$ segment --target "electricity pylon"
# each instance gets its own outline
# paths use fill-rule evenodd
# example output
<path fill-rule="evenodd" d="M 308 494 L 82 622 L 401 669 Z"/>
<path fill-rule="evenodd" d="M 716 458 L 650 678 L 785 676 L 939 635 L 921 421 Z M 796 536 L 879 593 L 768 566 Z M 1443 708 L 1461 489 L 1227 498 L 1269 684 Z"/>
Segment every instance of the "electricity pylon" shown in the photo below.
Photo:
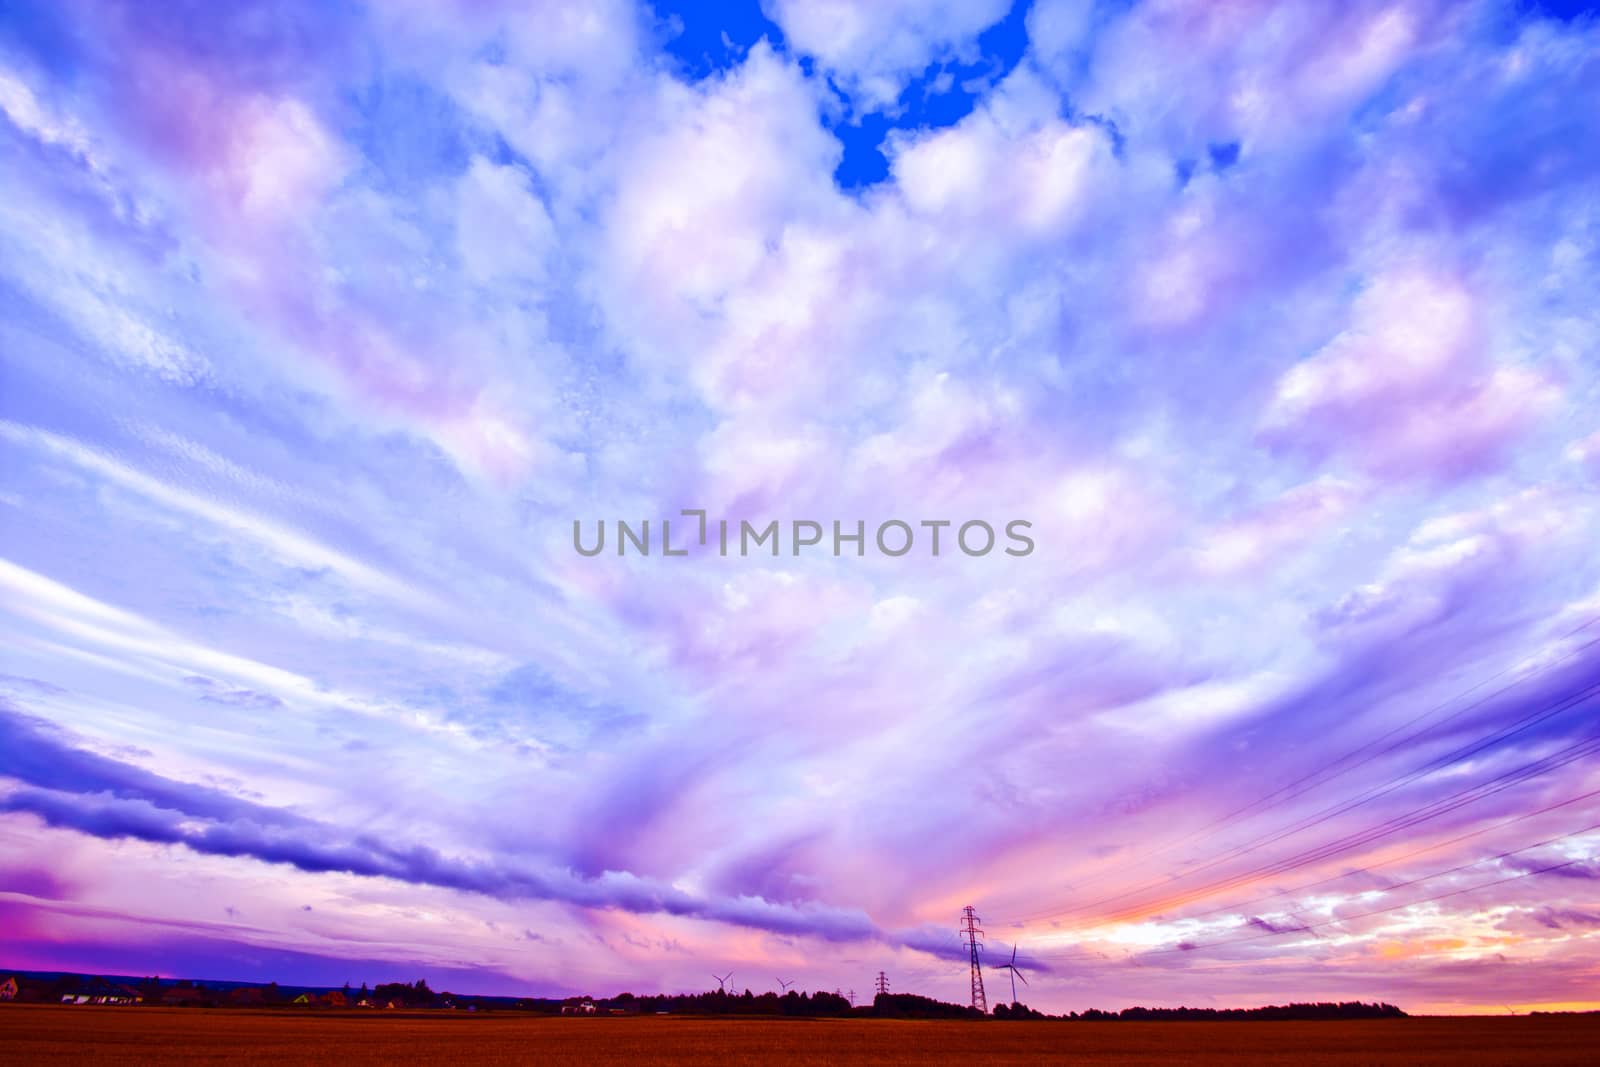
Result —
<path fill-rule="evenodd" d="M 983 982 L 980 958 L 982 946 L 983 932 L 973 906 L 969 905 L 963 908 L 961 934 L 965 943 L 969 949 L 971 976 L 971 1006 L 983 1014 L 988 1015 L 987 1002 Z"/>

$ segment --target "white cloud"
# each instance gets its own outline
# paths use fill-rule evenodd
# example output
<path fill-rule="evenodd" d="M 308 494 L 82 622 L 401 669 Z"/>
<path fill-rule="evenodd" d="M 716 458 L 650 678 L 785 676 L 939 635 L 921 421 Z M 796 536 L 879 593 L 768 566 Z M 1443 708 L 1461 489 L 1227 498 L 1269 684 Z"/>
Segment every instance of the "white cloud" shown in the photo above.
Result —
<path fill-rule="evenodd" d="M 48 431 L 0 420 L 0 435 L 15 443 L 37 448 L 163 506 L 204 520 L 227 536 L 240 538 L 262 549 L 286 565 L 332 571 L 354 587 L 401 604 L 430 609 L 438 604 L 431 596 L 366 563 L 316 541 L 283 524 L 229 506 L 205 496 L 164 483 L 90 447 Z"/>
<path fill-rule="evenodd" d="M 497 165 L 476 157 L 459 183 L 456 229 L 457 248 L 468 278 L 481 283 L 509 281 L 534 291 L 545 279 L 545 264 L 555 247 L 556 234 L 545 207 L 533 191 L 526 174 L 512 165 Z"/>
<path fill-rule="evenodd" d="M 872 106 L 884 107 L 892 105 L 907 81 L 937 59 L 951 54 L 976 59 L 973 43 L 980 32 L 1001 19 L 1010 7 L 1009 0 L 881 0 L 871 3 L 855 3 L 850 0 L 771 0 L 771 14 L 795 49 L 816 56 L 820 63 Z"/>

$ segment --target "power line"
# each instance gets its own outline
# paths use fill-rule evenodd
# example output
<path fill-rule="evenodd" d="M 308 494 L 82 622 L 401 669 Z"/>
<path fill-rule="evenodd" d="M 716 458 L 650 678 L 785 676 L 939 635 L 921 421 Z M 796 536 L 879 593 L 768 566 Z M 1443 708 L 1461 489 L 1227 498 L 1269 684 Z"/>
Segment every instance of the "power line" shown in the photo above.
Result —
<path fill-rule="evenodd" d="M 1344 871 L 1332 876 L 1280 890 L 1241 902 L 1187 914 L 1181 918 L 1188 920 L 1231 911 L 1238 911 L 1251 905 L 1350 878 L 1363 873 L 1368 873 L 1477 837 L 1485 835 L 1515 824 L 1600 796 L 1600 790 L 1594 790 L 1551 805 L 1408 852 L 1371 865 Z"/>
<path fill-rule="evenodd" d="M 1475 867 L 1485 863 L 1502 860 L 1520 853 L 1547 846 L 1600 829 L 1600 821 L 1567 834 L 1560 835 L 1514 849 L 1508 850 L 1431 874 L 1398 882 L 1383 888 L 1381 892 L 1391 892 L 1397 889 L 1406 888 L 1437 877 L 1443 877 Z"/>
<path fill-rule="evenodd" d="M 1077 913 L 1180 881 L 1296 835 L 1496 747 L 1584 703 L 1600 691 L 1600 681 L 1586 686 L 1398 776 L 1376 784 L 1348 799 L 1236 846 L 1192 869 L 1063 911 L 1035 914 L 1018 921 Z M 1600 751 L 1600 735 L 1593 735 L 1368 827 L 1252 869 L 1208 882 L 1183 895 L 1193 900 L 1265 875 L 1275 875 L 1323 861 L 1477 802 Z M 1383 743 L 1518 667 L 1494 674 L 1456 697 L 1392 729 L 1351 752 L 1210 823 L 1195 833 L 1228 823 L 1256 809 L 1275 807 L 1459 720 L 1491 700 L 1533 679 L 1548 677 L 1548 670 L 1514 681 L 1383 748 Z M 1333 924 L 1418 906 L 1574 865 L 1575 860 L 1385 908 L 1198 946 L 1186 943 L 1156 952 L 1189 951 L 1319 929 Z M 1600 795 L 1598 789 L 1385 861 L 1230 906 L 1198 913 L 1200 917 L 1327 884 L 1451 845 Z M 1599 824 L 1392 885 L 1381 891 L 1387 893 L 1460 872 L 1600 829 Z M 982 991 L 976 937 L 967 937 L 975 989 Z M 1600 643 L 1600 636 L 1566 652 L 1548 666 L 1556 666 Z M 1153 900 L 1109 916 L 1111 921 L 1170 902 Z M 1041 956 L 1046 959 L 1105 959 L 1104 955 Z M 1569 637 L 1600 622 L 1599 615 L 1562 636 Z M 1196 836 L 1193 832 L 1158 851 L 1166 851 Z M 975 925 L 976 917 L 970 905 L 965 911 Z"/>
<path fill-rule="evenodd" d="M 1147 853 L 1145 858 L 1161 855 L 1202 834 L 1225 825 L 1264 804 L 1270 809 L 1363 766 L 1418 739 L 1431 731 L 1455 721 L 1489 701 L 1535 678 L 1546 676 L 1550 670 L 1600 642 L 1599 636 L 1568 651 L 1546 665 L 1544 672 L 1519 678 L 1465 706 L 1453 714 L 1325 777 L 1321 776 L 1441 711 L 1496 680 L 1532 664 L 1536 657 L 1530 656 L 1492 675 L 1333 761 L 1207 824 Z M 1074 907 L 1027 914 L 1007 921 L 1022 923 L 1072 914 L 1193 874 L 1193 869 L 1126 892 Z M 1599 615 L 1558 636 L 1556 641 L 1564 641 L 1600 622 Z M 1082 885 L 1102 880 L 1110 871 L 1082 879 Z"/>
<path fill-rule="evenodd" d="M 1153 880 L 1127 890 L 1057 912 L 1035 915 L 1021 921 L 1074 914 L 1182 880 L 1317 825 L 1397 789 L 1430 773 L 1459 762 L 1571 708 L 1600 690 L 1599 682 L 1576 694 L 1563 699 L 1553 708 L 1542 708 L 1483 740 L 1463 747 L 1435 759 L 1417 770 L 1374 786 L 1346 801 L 1338 803 L 1281 828 L 1237 845 L 1208 861 L 1162 879 Z"/>
<path fill-rule="evenodd" d="M 1187 892 L 1188 901 L 1246 883 L 1257 877 L 1278 875 L 1325 860 L 1449 813 L 1600 751 L 1600 736 L 1592 736 L 1551 755 L 1490 779 L 1362 830 L 1286 858 L 1206 883 Z M 1095 921 L 1121 921 L 1142 911 L 1187 901 L 1168 899 L 1133 906 L 1100 918 Z"/>
<path fill-rule="evenodd" d="M 1259 940 L 1291 933 L 1307 932 L 1337 924 L 1402 910 L 1451 898 L 1576 865 L 1585 860 L 1576 858 L 1487 882 L 1390 906 L 1279 930 L 1269 930 L 1259 934 L 1200 944 L 1182 942 L 1176 945 L 1150 950 L 1140 955 L 1150 955 L 1193 951 Z M 1580 836 L 1600 829 L 1600 822 L 1581 829 L 1479 861 L 1502 858 Z M 1469 864 L 1420 876 L 1384 889 L 1385 893 L 1453 874 L 1476 864 Z M 1053 961 L 1104 960 L 1104 955 L 1091 953 L 1065 954 L 1034 953 L 1037 958 Z"/>
<path fill-rule="evenodd" d="M 1333 805 L 1279 829 L 1257 837 L 1234 847 L 1206 862 L 1161 879 L 1152 880 L 1126 890 L 1059 911 L 1034 914 L 1014 921 L 1025 922 L 1076 914 L 1191 878 L 1195 875 L 1321 824 L 1439 770 L 1464 760 L 1577 706 L 1600 691 L 1600 683 L 1594 683 L 1577 693 L 1564 698 L 1553 707 L 1541 708 L 1493 734 L 1434 759 L 1417 770 L 1374 786 L 1350 799 Z"/>
<path fill-rule="evenodd" d="M 1555 706 L 1538 710 L 1486 738 L 1438 757 L 1418 769 L 1370 788 L 1347 801 L 1333 805 L 1305 818 L 1285 829 L 1232 850 L 1237 854 L 1243 854 L 1324 822 L 1437 771 L 1465 760 L 1544 721 L 1566 712 L 1600 691 L 1600 681 L 1573 695 L 1564 698 Z"/>
<path fill-rule="evenodd" d="M 1536 676 L 1523 677 L 1467 705 L 1451 715 L 1376 752 L 1319 782 L 1312 780 L 1431 716 L 1486 685 L 1532 662 L 1533 657 L 1527 657 L 1520 662 L 1491 675 L 1464 691 L 1382 734 L 1335 761 L 1305 775 L 1244 806 L 1224 815 L 1186 836 L 1186 840 L 1225 824 L 1283 793 L 1293 790 L 1286 799 L 1292 799 L 1325 782 L 1341 776 L 1406 745 L 1427 733 L 1458 720 L 1469 712 Z M 1576 647 L 1546 666 L 1546 673 L 1551 668 L 1600 643 L 1599 636 Z M 1556 638 L 1563 641 L 1600 622 L 1599 615 Z M 1305 789 L 1296 788 L 1309 782 Z"/>

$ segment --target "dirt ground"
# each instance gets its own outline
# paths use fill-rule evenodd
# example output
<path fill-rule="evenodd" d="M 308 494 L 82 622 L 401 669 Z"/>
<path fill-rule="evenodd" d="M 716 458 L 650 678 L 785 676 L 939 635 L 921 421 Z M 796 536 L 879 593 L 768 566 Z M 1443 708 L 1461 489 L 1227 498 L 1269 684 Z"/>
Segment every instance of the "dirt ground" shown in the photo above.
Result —
<path fill-rule="evenodd" d="M 1600 1016 L 1416 1018 L 1349 1022 L 974 1022 L 855 1020 L 713 1019 L 685 1017 L 555 1018 L 512 1015 L 407 1014 L 348 1011 L 226 1010 L 0 1004 L 0 1060 L 6 1063 L 309 1063 L 604 1064 L 608 1063 L 741 1064 L 918 1064 L 967 1059 L 988 1064 L 1059 1062 L 1138 1064 L 1260 1063 L 1289 1065 L 1470 1064 L 1600 1064 Z"/>

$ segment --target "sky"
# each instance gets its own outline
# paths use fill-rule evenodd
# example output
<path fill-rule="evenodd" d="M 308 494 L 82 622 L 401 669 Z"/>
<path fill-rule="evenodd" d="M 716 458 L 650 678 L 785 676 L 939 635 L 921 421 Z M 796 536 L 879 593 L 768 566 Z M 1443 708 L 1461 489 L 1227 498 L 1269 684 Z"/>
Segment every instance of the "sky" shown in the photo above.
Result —
<path fill-rule="evenodd" d="M 897 991 L 967 1000 L 960 908 L 982 916 L 991 1002 L 1010 992 L 993 965 L 1016 949 L 1029 1003 L 1048 1010 L 1382 998 L 1417 1012 L 1600 1006 L 1600 361 L 1600 22 L 1590 5 L 1384 0 L 1351 4 L 1122 0 L 525 4 L 484 0 L 206 4 L 20 0 L 0 21 L 0 966 L 330 984 L 417 979 L 464 992 L 551 995 L 700 991 L 731 969 L 733 987 L 868 990 L 881 969 Z M 867 550 L 672 556 L 575 552 L 574 524 L 678 520 L 686 508 L 731 521 L 867 524 Z M 950 531 L 968 521 L 1031 523 L 1027 555 L 953 551 Z M 871 531 L 898 518 L 920 538 L 903 557 L 876 550 Z M 953 522 L 935 556 L 921 521 Z"/>

